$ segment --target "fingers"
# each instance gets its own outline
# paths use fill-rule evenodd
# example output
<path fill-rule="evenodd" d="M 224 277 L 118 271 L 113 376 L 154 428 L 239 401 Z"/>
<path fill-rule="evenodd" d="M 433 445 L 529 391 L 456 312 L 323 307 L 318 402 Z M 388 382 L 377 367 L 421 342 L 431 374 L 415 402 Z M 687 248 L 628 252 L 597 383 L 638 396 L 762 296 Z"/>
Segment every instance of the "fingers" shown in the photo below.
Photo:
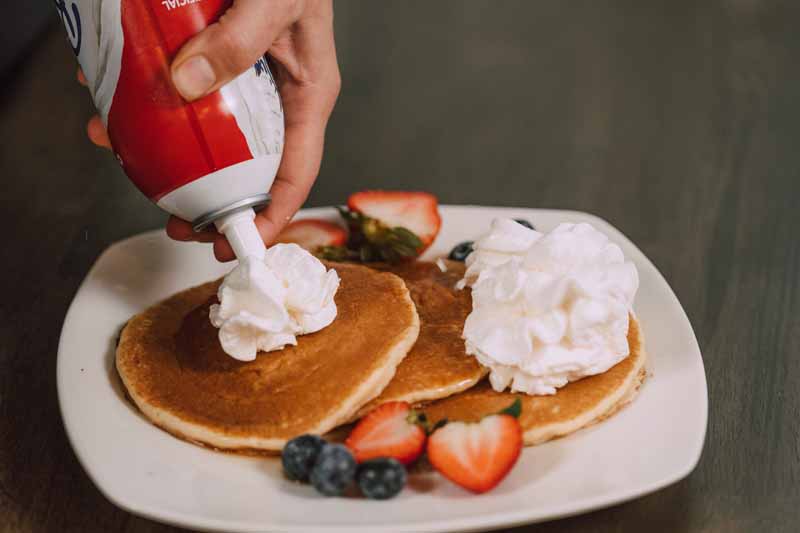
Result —
<path fill-rule="evenodd" d="M 325 129 L 341 85 L 333 35 L 331 0 L 235 0 L 233 5 L 218 22 L 210 26 L 187 43 L 173 61 L 172 70 L 173 82 L 187 101 L 199 98 L 217 89 L 253 65 L 267 50 L 278 63 L 275 74 L 284 105 L 285 119 L 285 142 L 281 164 L 271 191 L 273 203 L 256 217 L 256 223 L 263 240 L 268 244 L 273 242 L 281 230 L 305 201 L 318 174 L 323 153 Z M 213 241 L 214 253 L 219 261 L 234 260 L 233 251 L 224 236 L 210 232 L 194 234 L 188 222 L 172 217 L 167 225 L 167 233 L 172 239 L 182 240 Z"/>
<path fill-rule="evenodd" d="M 286 128 L 286 147 L 278 174 L 271 189 L 272 199 L 270 206 L 257 215 L 255 222 L 265 243 L 272 243 L 282 229 L 305 201 L 318 174 L 324 146 L 324 132 L 326 120 L 319 120 L 312 123 L 299 124 Z M 231 261 L 236 258 L 231 247 L 223 235 L 212 231 L 194 233 L 190 223 L 173 216 L 168 221 L 166 231 L 170 238 L 181 241 L 213 242 L 214 256 L 221 262 Z"/>
<path fill-rule="evenodd" d="M 171 216 L 168 221 L 166 227 L 166 232 L 168 236 L 174 240 L 181 241 L 192 241 L 208 243 L 214 242 L 220 235 L 215 231 L 194 232 L 190 223 L 175 216 Z"/>
<path fill-rule="evenodd" d="M 340 89 L 341 82 L 337 63 L 333 35 L 331 2 L 319 2 L 320 13 L 302 19 L 294 26 L 291 45 L 287 44 L 282 37 L 269 52 L 279 61 L 276 74 L 284 106 L 285 118 L 285 143 L 280 167 L 271 190 L 272 200 L 269 206 L 256 216 L 256 224 L 265 243 L 271 244 L 305 201 L 318 174 L 323 153 L 325 129 Z M 223 237 L 214 242 L 215 255 L 219 261 L 227 261 L 234 258 L 231 247 Z"/>
<path fill-rule="evenodd" d="M 189 241 L 193 239 L 194 233 L 190 224 L 186 221 L 174 216 L 170 216 L 166 225 L 166 232 L 169 237 L 175 240 L 182 241 Z"/>
<path fill-rule="evenodd" d="M 278 35 L 299 17 L 302 2 L 285 0 L 236 0 L 217 22 L 211 25 L 189 41 L 179 52 L 172 64 L 173 82 L 183 97 L 190 101 L 209 94 L 251 67 L 258 59 L 264 55 Z"/>
<path fill-rule="evenodd" d="M 96 145 L 100 147 L 111 149 L 111 143 L 106 130 L 99 115 L 95 115 L 87 122 L 87 134 L 90 140 Z M 76 76 L 78 83 L 85 87 L 89 84 L 81 68 L 78 68 Z"/>
<path fill-rule="evenodd" d="M 94 115 L 89 121 L 87 125 L 87 134 L 90 140 L 96 145 L 104 148 L 111 149 L 111 143 L 107 131 L 100 118 L 99 115 Z"/>
<path fill-rule="evenodd" d="M 318 174 L 324 147 L 324 134 L 328 116 L 318 115 L 307 122 L 287 122 L 284 153 L 276 179 L 271 189 L 272 200 L 269 206 L 257 215 L 256 224 L 265 243 L 270 244 L 274 242 L 279 233 L 305 201 Z M 219 261 L 228 261 L 235 258 L 228 241 L 221 236 L 214 243 L 214 254 Z"/>
<path fill-rule="evenodd" d="M 331 111 L 341 84 L 336 54 L 333 26 L 333 6 L 331 0 L 321 0 L 308 3 L 302 17 L 291 27 L 291 32 L 284 34 L 272 44 L 269 53 L 283 68 L 274 74 L 282 78 L 278 82 L 283 92 L 287 83 L 300 87 L 315 87 L 333 96 L 327 102 L 327 114 Z"/>
<path fill-rule="evenodd" d="M 287 124 L 285 147 L 282 160 L 274 183 L 271 189 L 272 200 L 269 206 L 259 214 L 256 221 L 260 232 L 266 243 L 272 243 L 279 233 L 304 203 L 318 175 L 324 148 L 324 136 L 327 117 L 319 116 L 312 121 L 301 123 Z"/>
<path fill-rule="evenodd" d="M 255 221 L 262 238 L 267 245 L 273 243 L 280 232 L 305 201 L 318 175 L 324 148 L 324 135 L 328 116 L 315 114 L 306 121 L 287 121 L 285 137 L 285 147 L 281 163 L 274 183 L 271 189 L 272 200 L 269 206 L 258 214 Z M 208 242 L 207 237 L 200 238 L 200 234 L 193 234 L 190 225 L 186 222 L 173 217 L 167 224 L 167 234 L 175 240 L 198 240 Z M 235 258 L 232 248 L 223 235 L 213 234 L 213 248 L 215 256 L 221 262 L 231 261 Z"/>

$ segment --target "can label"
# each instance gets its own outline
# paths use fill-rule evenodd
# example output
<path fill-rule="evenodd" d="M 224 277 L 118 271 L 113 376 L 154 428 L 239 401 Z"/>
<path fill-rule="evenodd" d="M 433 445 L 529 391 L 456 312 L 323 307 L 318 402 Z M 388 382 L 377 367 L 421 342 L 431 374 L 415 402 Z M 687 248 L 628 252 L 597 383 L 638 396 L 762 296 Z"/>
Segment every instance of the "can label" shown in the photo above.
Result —
<path fill-rule="evenodd" d="M 280 155 L 283 148 L 283 112 L 276 85 L 265 59 L 261 59 L 250 69 L 214 93 L 191 103 L 184 101 L 171 82 L 170 64 L 180 48 L 193 36 L 215 21 L 231 5 L 231 0 L 55 0 L 56 7 L 65 27 L 68 39 L 86 76 L 92 97 L 109 134 L 114 151 L 128 176 L 144 194 L 155 201 L 186 184 L 235 164 L 261 157 Z"/>

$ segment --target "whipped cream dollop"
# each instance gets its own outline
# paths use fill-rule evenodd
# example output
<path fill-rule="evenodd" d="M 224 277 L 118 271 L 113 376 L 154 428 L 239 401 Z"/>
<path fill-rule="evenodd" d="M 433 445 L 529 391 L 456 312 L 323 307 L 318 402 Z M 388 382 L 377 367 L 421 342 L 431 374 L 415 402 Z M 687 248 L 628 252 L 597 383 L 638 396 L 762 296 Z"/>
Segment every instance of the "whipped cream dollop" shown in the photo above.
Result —
<path fill-rule="evenodd" d="M 604 372 L 629 355 L 627 335 L 633 300 L 638 287 L 638 274 L 634 265 L 626 261 L 620 248 L 589 224 L 562 224 L 548 234 L 529 229 L 509 219 L 496 219 L 490 231 L 475 242 L 473 252 L 466 259 L 467 269 L 462 284 L 472 287 L 473 309 L 466 321 L 463 332 L 467 352 L 490 370 L 490 382 L 497 392 L 507 389 L 537 395 L 554 394 L 558 388 L 580 378 Z"/>
<path fill-rule="evenodd" d="M 255 360 L 258 351 L 271 351 L 297 344 L 297 336 L 321 330 L 333 322 L 337 314 L 334 298 L 340 282 L 337 272 L 326 268 L 317 258 L 296 244 L 276 244 L 267 250 L 263 260 L 253 256 L 243 259 L 225 278 L 218 290 L 219 303 L 210 307 L 210 322 L 219 329 L 219 340 L 225 352 L 236 359 L 243 361 Z"/>

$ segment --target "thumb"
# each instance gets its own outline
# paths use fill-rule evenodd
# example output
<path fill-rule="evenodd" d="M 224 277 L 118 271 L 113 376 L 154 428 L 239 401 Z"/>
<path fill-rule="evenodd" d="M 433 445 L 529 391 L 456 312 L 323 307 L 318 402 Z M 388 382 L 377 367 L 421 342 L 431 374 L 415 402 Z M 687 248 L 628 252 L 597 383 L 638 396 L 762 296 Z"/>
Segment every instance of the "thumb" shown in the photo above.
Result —
<path fill-rule="evenodd" d="M 283 0 L 235 0 L 233 4 L 220 18 L 186 43 L 174 59 L 171 67 L 173 82 L 184 99 L 191 101 L 207 95 L 233 79 L 256 63 L 268 50 L 277 37 L 293 22 L 299 17 L 298 8 L 299 2 Z"/>

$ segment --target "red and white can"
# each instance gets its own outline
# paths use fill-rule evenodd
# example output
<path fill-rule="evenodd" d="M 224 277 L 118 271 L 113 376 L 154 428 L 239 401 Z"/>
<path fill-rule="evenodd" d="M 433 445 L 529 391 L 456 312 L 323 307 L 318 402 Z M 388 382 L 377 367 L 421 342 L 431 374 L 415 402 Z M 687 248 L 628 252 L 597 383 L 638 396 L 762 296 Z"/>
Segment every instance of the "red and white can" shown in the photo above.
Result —
<path fill-rule="evenodd" d="M 190 103 L 182 99 L 171 82 L 170 65 L 175 55 L 190 38 L 219 18 L 231 4 L 231 0 L 54 0 L 85 76 L 95 104 L 108 131 L 114 151 L 127 175 L 144 194 L 168 212 L 199 225 L 214 221 L 221 215 L 265 203 L 282 155 L 284 134 L 283 110 L 275 82 L 264 59 L 215 93 Z"/>

